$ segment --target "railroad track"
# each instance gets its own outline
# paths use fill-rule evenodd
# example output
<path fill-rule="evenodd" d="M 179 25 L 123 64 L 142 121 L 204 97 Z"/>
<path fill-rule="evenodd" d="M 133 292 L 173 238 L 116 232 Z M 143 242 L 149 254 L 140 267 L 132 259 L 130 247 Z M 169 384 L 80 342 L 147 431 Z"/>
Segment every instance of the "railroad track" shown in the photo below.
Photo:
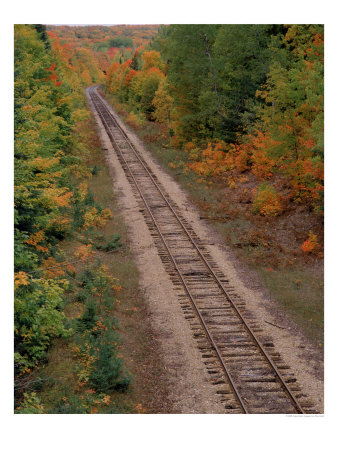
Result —
<path fill-rule="evenodd" d="M 95 87 L 88 90 L 92 108 L 97 114 L 116 152 L 118 158 L 135 193 L 138 197 L 141 210 L 152 235 L 159 254 L 176 290 L 185 318 L 189 321 L 193 334 L 212 383 L 226 412 L 234 413 L 269 414 L 312 414 L 316 413 L 312 404 L 302 392 L 290 367 L 285 364 L 270 338 L 264 335 L 251 313 L 246 309 L 244 300 L 239 297 L 229 283 L 226 276 L 217 266 L 204 245 L 156 177 L 117 122 Z"/>

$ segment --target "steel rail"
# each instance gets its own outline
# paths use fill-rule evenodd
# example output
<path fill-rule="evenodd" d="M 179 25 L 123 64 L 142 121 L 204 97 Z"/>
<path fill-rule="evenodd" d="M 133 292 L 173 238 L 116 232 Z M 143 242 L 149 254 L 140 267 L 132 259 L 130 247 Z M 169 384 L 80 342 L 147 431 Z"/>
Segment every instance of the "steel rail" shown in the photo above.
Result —
<path fill-rule="evenodd" d="M 274 371 L 282 386 L 290 398 L 299 414 L 305 414 L 304 410 L 292 393 L 283 378 L 275 364 L 262 346 L 254 332 L 234 303 L 214 271 L 198 247 L 198 245 L 178 216 L 149 171 L 137 152 L 126 133 L 120 126 L 99 95 L 95 91 L 94 96 L 97 96 L 98 101 L 103 107 L 119 130 L 125 138 L 127 143 L 147 173 L 156 188 L 174 215 L 187 236 L 199 254 L 203 262 L 210 272 L 221 290 L 228 300 L 256 344 L 262 355 L 268 362 Z M 145 204 L 160 235 L 178 273 L 184 287 L 196 310 L 213 346 L 217 347 L 209 333 L 206 325 L 201 315 L 177 266 L 173 256 L 165 241 L 141 191 L 132 173 L 132 172 L 121 151 L 119 151 Z M 118 148 L 118 145 L 111 133 L 108 124 L 103 117 L 103 122 L 109 136 Z M 217 349 L 216 353 L 218 354 L 229 380 L 232 380 L 231 376 L 226 368 L 222 357 Z M 235 392 L 237 392 L 236 386 L 233 386 Z M 246 409 L 244 405 L 242 409 Z M 102 119 L 102 114 L 99 115 Z M 239 402 L 242 406 L 242 401 Z"/>
<path fill-rule="evenodd" d="M 224 362 L 217 345 L 214 341 L 202 316 L 196 304 L 182 275 L 180 270 L 177 265 L 174 257 L 171 251 L 168 246 L 156 220 L 153 215 L 143 194 L 129 166 L 121 151 L 120 154 L 127 168 L 143 201 L 154 224 L 168 253 L 178 275 L 183 285 L 186 292 L 189 297 L 200 320 L 207 336 L 212 346 L 216 353 L 224 371 L 234 393 L 244 413 L 248 414 L 248 411 L 241 397 L 229 372 Z M 98 109 L 97 110 L 110 138 L 113 142 L 114 146 L 118 146 L 114 138 L 110 132 L 108 125 L 106 121 Z"/>

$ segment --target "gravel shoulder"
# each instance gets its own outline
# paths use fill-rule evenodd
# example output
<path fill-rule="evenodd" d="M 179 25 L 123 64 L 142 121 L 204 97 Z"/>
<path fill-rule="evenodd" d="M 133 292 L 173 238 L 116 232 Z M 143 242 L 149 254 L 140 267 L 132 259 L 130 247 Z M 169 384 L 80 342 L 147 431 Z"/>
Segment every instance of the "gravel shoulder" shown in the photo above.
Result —
<path fill-rule="evenodd" d="M 208 383 L 208 375 L 192 336 L 190 328 L 182 313 L 178 300 L 169 277 L 162 264 L 151 236 L 132 190 L 105 131 L 97 120 L 102 145 L 106 150 L 107 161 L 112 171 L 113 184 L 128 229 L 130 242 L 140 273 L 140 287 L 144 293 L 155 334 L 158 338 L 164 365 L 167 373 L 169 396 L 175 413 L 225 413 L 217 397 L 216 390 Z M 110 106 L 106 103 L 114 116 L 164 187 L 168 194 L 173 198 L 185 217 L 190 222 L 196 233 L 206 243 L 212 257 L 221 270 L 226 273 L 231 284 L 246 302 L 246 306 L 255 316 L 265 333 L 272 337 L 276 349 L 281 355 L 285 362 L 291 366 L 304 393 L 308 395 L 313 402 L 317 410 L 323 413 L 324 409 L 323 376 L 324 370 L 322 352 L 307 340 L 289 317 L 282 313 L 275 301 L 268 296 L 253 274 L 237 260 L 210 225 L 201 220 L 199 212 L 191 203 L 187 195 L 177 183 L 162 169 L 135 134 L 122 122 Z"/>

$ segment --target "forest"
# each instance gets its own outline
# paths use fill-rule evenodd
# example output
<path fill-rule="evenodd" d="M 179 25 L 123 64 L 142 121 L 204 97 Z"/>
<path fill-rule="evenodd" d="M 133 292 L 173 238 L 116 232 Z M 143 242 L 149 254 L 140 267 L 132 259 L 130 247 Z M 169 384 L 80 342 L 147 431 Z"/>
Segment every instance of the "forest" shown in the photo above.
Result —
<path fill-rule="evenodd" d="M 269 216 L 281 214 L 283 201 L 279 192 L 272 185 L 279 176 L 288 184 L 288 200 L 306 202 L 318 215 L 323 210 L 323 76 L 324 66 L 322 26 L 242 25 L 172 25 L 161 28 L 150 50 L 140 52 L 136 50 L 131 59 L 121 63 L 112 63 L 107 74 L 107 89 L 121 101 L 130 104 L 139 120 L 145 119 L 157 121 L 167 127 L 173 145 L 189 153 L 188 167 L 205 179 L 222 178 L 235 169 L 237 173 L 253 173 L 262 183 L 256 197 L 256 208 L 258 213 Z"/>
<path fill-rule="evenodd" d="M 14 317 L 15 345 L 15 388 L 16 412 L 26 414 L 46 412 L 36 392 L 47 386 L 50 391 L 55 385 L 58 396 L 47 412 L 53 413 L 79 413 L 96 412 L 99 407 L 114 411 L 108 392 L 112 389 L 123 391 L 129 385 L 130 377 L 124 369 L 118 346 L 117 319 L 110 314 L 119 300 L 115 296 L 122 289 L 118 280 L 103 261 L 105 256 L 121 246 L 115 227 L 106 236 L 102 231 L 112 217 L 112 210 L 104 207 L 91 187 L 100 170 L 93 162 L 93 154 L 98 146 L 89 118 L 84 92 L 85 86 L 104 81 L 104 75 L 93 53 L 61 46 L 59 42 L 51 43 L 44 26 L 16 25 L 15 30 L 15 275 L 15 313 Z M 37 376 L 37 369 L 47 362 L 47 352 L 56 338 L 65 339 L 69 355 L 77 366 L 75 380 L 78 388 L 86 384 L 86 391 L 74 394 L 70 401 L 62 400 L 68 396 L 51 376 Z"/>
<path fill-rule="evenodd" d="M 91 152 L 99 147 L 85 96 L 85 88 L 97 84 L 128 124 L 140 134 L 171 172 L 186 183 L 204 214 L 213 220 L 217 219 L 229 242 L 240 250 L 253 265 L 261 265 L 264 280 L 279 290 L 277 275 L 289 277 L 295 297 L 302 299 L 303 288 L 318 326 L 313 339 L 322 340 L 322 274 L 316 278 L 304 272 L 307 264 L 315 271 L 323 262 L 324 175 L 324 25 L 209 25 L 71 26 L 15 25 L 14 95 L 15 143 L 14 229 L 15 249 L 15 413 L 119 413 L 113 392 L 126 392 L 132 379 L 119 351 L 119 327 L 114 312 L 127 283 L 105 261 L 109 252 L 116 252 L 122 246 L 120 232 L 114 221 L 115 213 L 95 191 L 95 184 L 102 171 Z M 77 387 L 70 393 L 38 373 L 48 360 L 48 353 L 57 340 L 65 341 L 76 373 L 72 379 Z M 52 387 L 56 393 L 53 401 L 39 393 Z M 228 214 L 237 222 L 224 223 Z M 143 406 L 127 406 L 140 413 Z M 241 237 L 228 229 L 236 227 Z"/>

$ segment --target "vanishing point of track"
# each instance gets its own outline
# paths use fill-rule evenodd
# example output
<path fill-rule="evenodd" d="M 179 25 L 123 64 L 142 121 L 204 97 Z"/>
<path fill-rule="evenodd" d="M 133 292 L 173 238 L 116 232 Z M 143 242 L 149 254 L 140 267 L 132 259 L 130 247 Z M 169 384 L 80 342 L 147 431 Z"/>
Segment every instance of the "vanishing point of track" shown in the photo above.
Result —
<path fill-rule="evenodd" d="M 125 132 L 119 125 L 95 87 L 88 89 L 92 106 L 98 115 L 113 146 L 127 177 L 138 196 L 143 213 L 163 263 L 176 289 L 185 317 L 189 322 L 209 375 L 211 383 L 217 387 L 221 402 L 227 412 L 238 413 L 312 414 L 316 412 L 310 402 L 302 392 L 290 367 L 285 364 L 270 339 L 262 334 L 262 330 L 245 307 L 245 303 L 234 291 L 226 277 L 215 264 L 205 246 L 182 215 L 178 207 L 165 191 L 161 184 L 132 143 Z"/>

